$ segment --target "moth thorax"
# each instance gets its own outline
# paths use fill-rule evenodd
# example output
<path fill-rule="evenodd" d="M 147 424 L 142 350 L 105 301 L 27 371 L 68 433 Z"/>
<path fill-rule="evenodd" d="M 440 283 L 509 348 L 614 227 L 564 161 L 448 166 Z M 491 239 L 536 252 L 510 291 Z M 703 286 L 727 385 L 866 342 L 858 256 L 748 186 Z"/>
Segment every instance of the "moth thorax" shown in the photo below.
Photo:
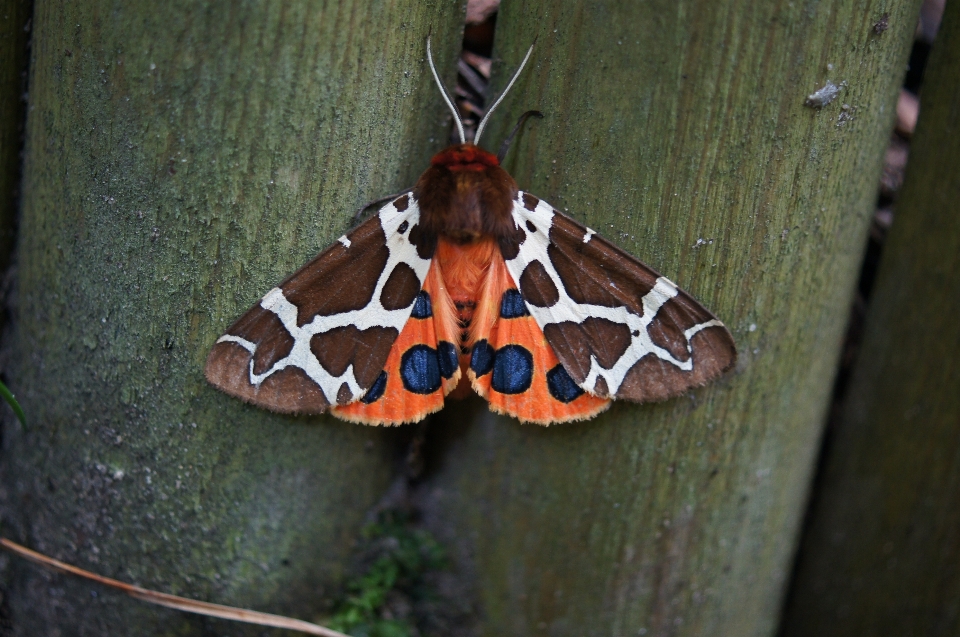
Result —
<path fill-rule="evenodd" d="M 434 156 L 430 166 L 420 179 L 414 191 L 421 210 L 421 221 L 425 231 L 436 237 L 443 237 L 458 243 L 469 243 L 488 237 L 499 238 L 513 231 L 512 208 L 518 187 L 512 177 L 499 166 L 496 156 L 471 144 L 462 144 L 447 148 Z"/>

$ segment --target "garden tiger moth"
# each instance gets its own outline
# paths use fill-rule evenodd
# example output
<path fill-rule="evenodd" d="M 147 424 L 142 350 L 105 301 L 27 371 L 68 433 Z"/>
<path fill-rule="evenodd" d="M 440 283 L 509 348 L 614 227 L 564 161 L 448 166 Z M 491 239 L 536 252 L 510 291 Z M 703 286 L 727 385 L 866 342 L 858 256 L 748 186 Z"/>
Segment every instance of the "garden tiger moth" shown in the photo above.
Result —
<path fill-rule="evenodd" d="M 479 124 L 473 143 L 466 142 L 462 121 L 436 71 L 427 39 L 430 69 L 455 119 L 461 142 L 438 153 L 412 189 L 397 197 L 267 294 L 220 337 L 208 356 L 204 374 L 215 387 L 246 401 L 281 413 L 330 413 L 345 420 L 373 425 L 413 423 L 440 409 L 447 398 L 461 398 L 472 390 L 487 399 L 493 411 L 543 425 L 590 418 L 606 409 L 613 398 L 640 402 L 664 400 L 714 379 L 734 365 L 737 353 L 731 334 L 719 320 L 669 280 L 531 194 L 520 191 L 497 157 L 476 145 L 488 119 L 530 58 L 532 46 L 510 83 Z"/>

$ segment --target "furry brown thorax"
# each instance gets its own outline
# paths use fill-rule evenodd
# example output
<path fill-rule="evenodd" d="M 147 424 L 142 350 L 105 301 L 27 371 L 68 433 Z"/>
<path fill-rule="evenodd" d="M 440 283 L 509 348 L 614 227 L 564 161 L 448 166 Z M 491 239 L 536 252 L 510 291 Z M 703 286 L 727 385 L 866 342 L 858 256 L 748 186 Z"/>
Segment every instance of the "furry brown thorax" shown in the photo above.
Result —
<path fill-rule="evenodd" d="M 460 244 L 471 243 L 486 237 L 491 237 L 501 242 L 514 234 L 514 223 L 512 217 L 512 202 L 517 196 L 518 190 L 516 182 L 499 164 L 496 156 L 472 144 L 467 143 L 451 146 L 433 156 L 430 166 L 419 179 L 413 191 L 421 212 L 420 221 L 424 234 L 432 239 L 444 238 Z"/>

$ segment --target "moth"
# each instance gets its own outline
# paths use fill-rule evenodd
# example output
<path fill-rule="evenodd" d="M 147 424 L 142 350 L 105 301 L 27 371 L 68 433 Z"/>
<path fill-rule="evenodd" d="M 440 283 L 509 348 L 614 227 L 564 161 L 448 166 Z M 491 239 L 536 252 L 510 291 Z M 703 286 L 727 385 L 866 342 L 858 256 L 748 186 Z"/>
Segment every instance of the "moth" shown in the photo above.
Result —
<path fill-rule="evenodd" d="M 480 122 L 472 143 L 466 141 L 462 120 L 436 71 L 428 38 L 426 59 L 457 126 L 461 142 L 438 153 L 412 189 L 404 192 L 269 292 L 217 340 L 206 361 L 205 378 L 224 392 L 264 408 L 283 413 L 330 413 L 344 420 L 371 425 L 396 425 L 419 421 L 451 400 L 475 392 L 487 400 L 492 411 L 543 425 L 591 418 L 608 408 L 613 398 L 639 402 L 665 400 L 716 378 L 736 362 L 736 347 L 724 324 L 671 281 L 532 194 L 522 191 L 500 164 L 501 158 L 477 146 L 484 127 L 529 60 L 532 46 L 505 90 Z"/>

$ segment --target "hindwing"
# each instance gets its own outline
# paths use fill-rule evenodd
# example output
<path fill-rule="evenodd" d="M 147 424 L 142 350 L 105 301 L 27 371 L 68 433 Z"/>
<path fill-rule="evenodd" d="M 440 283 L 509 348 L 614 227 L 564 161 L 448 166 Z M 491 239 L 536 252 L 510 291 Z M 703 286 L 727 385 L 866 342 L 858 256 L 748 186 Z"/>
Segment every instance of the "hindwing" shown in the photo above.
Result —
<path fill-rule="evenodd" d="M 446 292 L 438 266 L 435 262 L 430 268 L 423 289 L 419 292 L 409 319 L 391 348 L 382 370 L 374 383 L 361 399 L 348 405 L 332 407 L 331 413 L 341 419 L 371 425 L 397 425 L 419 421 L 427 415 L 442 408 L 445 396 L 455 389 L 461 376 L 459 360 L 459 329 L 453 304 Z"/>
<path fill-rule="evenodd" d="M 517 232 L 513 239 L 501 244 L 507 268 L 516 281 L 528 309 L 566 371 L 579 387 L 594 395 L 642 402 L 663 400 L 710 381 L 734 365 L 737 353 L 731 334 L 719 320 L 668 279 L 532 195 L 519 192 L 512 211 Z"/>
<path fill-rule="evenodd" d="M 521 421 L 545 425 L 591 418 L 609 407 L 610 400 L 587 393 L 576 384 L 559 361 L 540 328 L 529 312 L 501 256 L 497 254 L 490 265 L 484 289 L 484 301 L 497 315 L 491 320 L 482 320 L 486 307 L 478 308 L 479 330 L 474 331 L 468 375 L 474 390 L 487 400 L 492 411 L 516 417 Z"/>
<path fill-rule="evenodd" d="M 412 194 L 405 194 L 380 209 L 379 213 L 343 237 L 271 291 L 227 330 L 210 352 L 205 369 L 207 379 L 221 390 L 262 407 L 285 413 L 320 413 L 335 405 L 345 405 L 360 399 L 377 382 L 393 345 L 410 316 L 431 262 L 433 248 L 420 240 L 418 203 Z"/>

